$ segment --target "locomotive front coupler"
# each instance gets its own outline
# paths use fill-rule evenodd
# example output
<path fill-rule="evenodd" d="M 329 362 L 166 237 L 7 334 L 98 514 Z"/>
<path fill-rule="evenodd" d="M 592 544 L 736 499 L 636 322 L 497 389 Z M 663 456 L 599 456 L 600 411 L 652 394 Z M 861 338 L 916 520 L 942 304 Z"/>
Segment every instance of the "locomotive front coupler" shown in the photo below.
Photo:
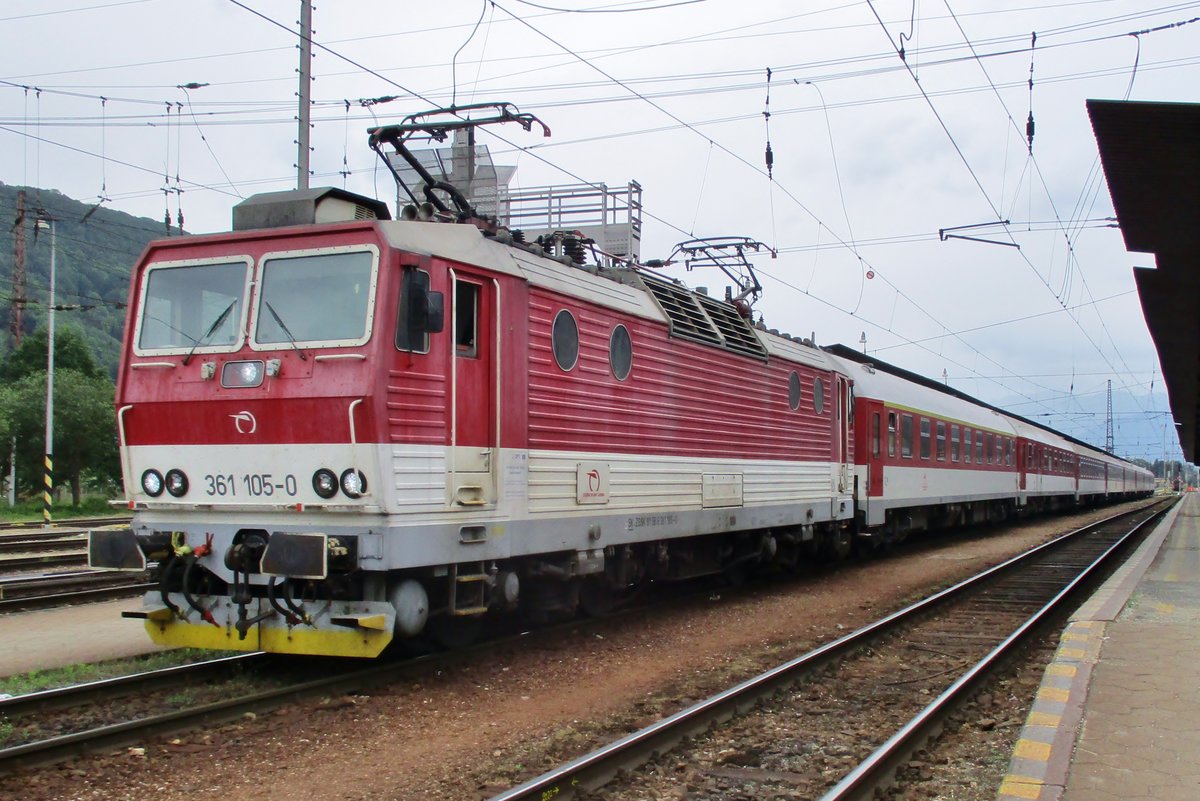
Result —
<path fill-rule="evenodd" d="M 253 599 L 250 590 L 250 578 L 248 573 L 242 573 L 234 568 L 233 575 L 233 588 L 231 592 L 231 600 L 236 604 L 238 612 L 237 619 L 234 626 L 239 635 L 239 640 L 245 640 L 251 627 L 275 615 L 277 610 L 270 607 L 265 611 L 253 617 L 248 617 L 247 606 Z M 239 578 L 244 576 L 244 581 Z"/>

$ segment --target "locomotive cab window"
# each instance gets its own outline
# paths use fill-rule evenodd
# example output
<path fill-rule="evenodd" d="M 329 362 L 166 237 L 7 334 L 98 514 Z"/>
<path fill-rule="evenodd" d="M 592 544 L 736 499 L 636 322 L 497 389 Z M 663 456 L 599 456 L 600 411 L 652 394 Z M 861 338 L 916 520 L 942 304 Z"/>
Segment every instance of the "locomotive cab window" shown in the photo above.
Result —
<path fill-rule="evenodd" d="M 455 308 L 454 313 L 455 335 L 455 350 L 457 355 L 472 358 L 477 357 L 478 321 L 478 304 L 480 292 L 480 285 L 462 281 L 455 281 Z"/>
<path fill-rule="evenodd" d="M 369 337 L 373 303 L 376 255 L 373 250 L 350 251 L 340 249 L 330 252 L 314 252 L 301 255 L 280 254 L 264 257 L 261 268 L 259 293 L 255 317 L 254 343 L 260 346 L 295 346 L 299 343 L 318 343 L 332 345 L 363 344 Z"/>
<path fill-rule="evenodd" d="M 140 300 L 136 348 L 139 353 L 150 351 L 184 353 L 191 351 L 206 352 L 235 349 L 240 343 L 249 268 L 248 261 L 224 261 L 218 262 L 154 266 L 147 270 Z"/>

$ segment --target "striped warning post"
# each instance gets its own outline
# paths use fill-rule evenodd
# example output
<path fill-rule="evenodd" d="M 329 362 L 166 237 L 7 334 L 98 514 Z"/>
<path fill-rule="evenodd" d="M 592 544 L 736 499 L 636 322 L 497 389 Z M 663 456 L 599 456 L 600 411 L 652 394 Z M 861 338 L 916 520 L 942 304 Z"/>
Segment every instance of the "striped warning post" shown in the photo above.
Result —
<path fill-rule="evenodd" d="M 53 462 L 52 455 L 47 453 L 44 458 L 44 477 L 43 500 L 43 521 L 47 524 L 51 523 L 53 478 Z"/>

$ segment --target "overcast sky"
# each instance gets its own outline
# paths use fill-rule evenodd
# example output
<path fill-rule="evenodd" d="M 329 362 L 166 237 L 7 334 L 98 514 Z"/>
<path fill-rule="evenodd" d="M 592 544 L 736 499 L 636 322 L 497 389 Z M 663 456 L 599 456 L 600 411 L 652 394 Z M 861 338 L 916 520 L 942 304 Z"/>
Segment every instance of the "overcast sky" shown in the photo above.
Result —
<path fill-rule="evenodd" d="M 756 261 L 766 293 L 755 307 L 772 329 L 867 348 L 868 352 L 1103 446 L 1105 386 L 1113 381 L 1118 453 L 1152 459 L 1179 454 L 1161 374 L 1137 299 L 1131 268 L 1153 258 L 1124 251 L 1084 104 L 1087 98 L 1196 102 L 1200 79 L 1200 4 L 1089 0 L 1073 2 L 903 0 L 791 2 L 760 0 L 598 0 L 389 2 L 334 0 L 315 9 L 312 181 L 394 201 L 395 187 L 366 145 L 365 129 L 435 105 L 505 100 L 539 116 L 554 132 L 549 140 L 510 124 L 482 137 L 498 163 L 517 165 L 515 186 L 638 180 L 645 192 L 644 259 L 666 256 L 677 241 L 706 236 L 750 236 L 780 251 Z M 0 56 L 0 182 L 41 186 L 155 220 L 182 212 L 191 233 L 227 230 L 232 205 L 251 194 L 294 187 L 298 0 L 8 0 L 0 5 L 6 44 Z M 964 233 L 1003 244 L 939 238 L 939 229 L 1008 221 Z M 719 274 L 679 273 L 688 284 L 722 292 Z M 767 68 L 774 183 L 765 175 Z M 1025 125 L 1031 110 L 1036 127 L 1030 156 Z M 366 108 L 360 100 L 396 96 Z"/>

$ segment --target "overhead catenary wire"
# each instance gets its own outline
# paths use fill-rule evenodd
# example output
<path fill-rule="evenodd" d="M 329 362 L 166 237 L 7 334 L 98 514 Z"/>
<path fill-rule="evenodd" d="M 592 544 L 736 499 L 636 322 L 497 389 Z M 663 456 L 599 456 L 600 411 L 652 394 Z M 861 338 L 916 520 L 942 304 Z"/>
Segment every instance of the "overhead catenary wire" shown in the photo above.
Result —
<path fill-rule="evenodd" d="M 996 88 L 986 68 L 980 60 L 978 64 L 993 92 L 999 102 L 1012 126 L 1018 127 L 1003 98 Z M 1130 371 L 1129 365 L 1125 360 L 1103 317 L 1099 317 L 1100 325 L 1114 352 L 1124 367 L 1126 371 Z M 966 33 L 950 5 L 948 0 L 943 0 L 950 15 L 968 47 L 975 53 L 975 47 Z M 1041 171 L 1033 152 L 1032 144 L 1033 138 L 1033 118 L 1031 109 L 1027 129 L 1027 134 L 1029 138 L 1029 156 L 1033 161 L 1037 173 L 1041 176 Z M 1063 225 L 1062 230 L 1066 241 L 1068 252 L 1068 267 L 1075 265 L 1074 244 L 1072 238 Z M 1056 298 L 1065 306 L 1069 285 L 1068 281 L 1074 272 L 1067 269 L 1064 273 L 1064 286 L 1061 293 L 1056 293 Z M 1043 178 L 1043 187 L 1056 219 L 1060 219 L 1053 196 Z M 1167 30 L 1200 21 L 1200 17 L 1192 20 L 1160 26 L 1153 30 Z M 1096 350 L 1099 355 L 1107 361 L 1107 357 L 1091 338 L 1076 319 L 1076 324 Z M 1080 278 L 1085 290 L 1090 297 L 1092 293 L 1085 276 L 1080 272 Z M 1040 278 L 1040 273 L 1023 253 L 1023 258 Z M 1036 44 L 1036 33 L 1031 40 L 1030 50 L 1032 60 L 1032 52 Z M 1030 88 L 1031 94 L 1033 85 L 1032 72 L 1033 68 L 1031 60 L 1030 81 Z M 1109 366 L 1113 368 L 1113 373 L 1120 378 L 1121 374 L 1109 361 Z M 988 197 L 981 184 L 978 184 L 981 191 Z M 1051 289 L 1048 282 L 1045 282 L 1048 289 Z M 1136 73 L 1136 60 L 1134 69 Z"/>
<path fill-rule="evenodd" d="M 527 152 L 523 149 L 518 148 L 516 152 Z M 712 146 L 713 145 L 709 145 L 709 151 L 711 154 Z M 695 227 L 695 223 L 693 220 L 693 228 Z M 196 108 L 193 110 L 197 111 L 200 109 Z M 820 227 L 818 225 L 818 231 L 820 231 Z M 192 110 L 194 109 L 189 109 Z"/>
<path fill-rule="evenodd" d="M 934 103 L 925 91 L 921 83 L 906 65 L 905 65 L 918 89 L 958 156 L 981 194 L 998 220 L 1002 218 L 999 211 L 983 184 Z M 1121 375 L 1115 367 L 1079 321 L 1075 320 L 1076 325 L 1081 333 L 1097 353 L 1109 366 L 1113 371 L 1114 375 Z M 1026 254 L 1018 251 L 1020 257 L 1046 287 L 1063 304 L 1063 300 L 1053 290 L 1046 279 L 1032 262 Z M 868 5 L 893 47 L 899 56 L 899 49 L 892 40 L 886 24 L 880 16 L 874 5 L 873 0 L 867 0 Z M 973 48 L 964 32 L 964 37 L 967 41 L 969 46 Z M 1015 242 L 1010 230 L 1008 236 Z M 948 0 L 945 1 L 949 10 Z M 1011 113 L 1008 120 L 1012 121 Z"/>

